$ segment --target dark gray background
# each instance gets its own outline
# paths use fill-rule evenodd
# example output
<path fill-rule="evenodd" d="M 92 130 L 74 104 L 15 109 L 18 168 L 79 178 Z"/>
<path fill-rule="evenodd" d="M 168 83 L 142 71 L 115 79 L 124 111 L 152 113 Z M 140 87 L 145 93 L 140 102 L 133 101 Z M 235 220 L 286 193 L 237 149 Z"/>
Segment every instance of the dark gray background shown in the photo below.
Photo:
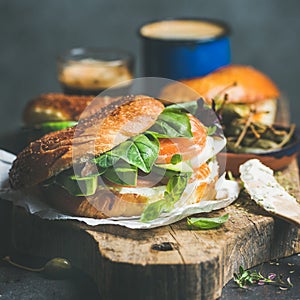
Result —
<path fill-rule="evenodd" d="M 154 19 L 168 17 L 208 17 L 217 18 L 228 22 L 232 28 L 232 62 L 252 65 L 269 75 L 291 101 L 292 120 L 300 124 L 300 104 L 298 100 L 299 89 L 300 59 L 300 1 L 294 0 L 207 0 L 179 1 L 155 0 L 148 1 L 136 0 L 54 0 L 50 1 L 42 0 L 0 0 L 0 33 L 1 41 L 0 70 L 1 103 L 0 118 L 0 134 L 18 128 L 21 124 L 21 111 L 28 100 L 42 92 L 60 91 L 56 78 L 56 56 L 67 48 L 78 46 L 114 46 L 123 48 L 134 53 L 137 61 L 136 68 L 136 76 L 141 75 L 140 65 L 139 40 L 137 36 L 137 29 L 142 23 Z"/>

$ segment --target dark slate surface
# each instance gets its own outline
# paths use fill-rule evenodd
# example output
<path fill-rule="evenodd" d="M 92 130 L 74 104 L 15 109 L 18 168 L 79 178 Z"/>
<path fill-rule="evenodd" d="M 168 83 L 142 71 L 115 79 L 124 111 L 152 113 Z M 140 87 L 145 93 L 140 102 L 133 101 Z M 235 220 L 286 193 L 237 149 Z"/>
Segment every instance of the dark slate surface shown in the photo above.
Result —
<path fill-rule="evenodd" d="M 35 300 L 79 300 L 84 299 L 89 300 L 100 299 L 95 285 L 89 277 L 77 271 L 73 271 L 69 278 L 63 279 L 49 279 L 38 273 L 26 271 L 18 268 L 13 267 L 4 262 L 0 262 L 0 300 L 26 300 L 30 299 Z M 23 263 L 29 265 L 33 264 L 28 258 L 21 260 Z"/>
<path fill-rule="evenodd" d="M 259 300 L 257 299 L 265 300 L 272 299 L 300 300 L 300 255 L 293 255 L 293 256 L 278 260 L 265 263 L 261 265 L 255 267 L 251 269 L 252 271 L 256 270 L 266 277 L 271 273 L 275 273 L 278 276 L 282 275 L 282 278 L 286 281 L 287 278 L 290 277 L 291 282 L 294 286 L 287 290 L 281 290 L 278 286 L 268 285 L 258 286 L 260 285 L 253 285 L 246 289 L 242 289 L 237 287 L 237 286 L 232 279 L 223 289 L 222 298 L 221 296 L 220 300 L 230 300 L 234 299 L 239 300 Z"/>
<path fill-rule="evenodd" d="M 39 273 L 28 272 L 11 266 L 3 262 L 0 262 L 0 300 L 26 300 L 30 299 L 35 300 L 79 300 L 83 299 L 88 300 L 101 299 L 96 287 L 90 278 L 77 270 L 72 271 L 68 278 L 59 280 L 45 278 Z M 256 285 L 246 289 L 237 288 L 235 283 L 231 280 L 224 288 L 220 300 L 228 300 L 239 299 L 243 300 L 272 299 L 279 299 L 300 300 L 300 255 L 296 255 L 273 262 L 269 262 L 255 267 L 250 270 L 260 271 L 264 275 L 271 273 L 281 274 L 285 280 L 289 276 L 294 286 L 290 289 L 284 291 L 275 286 L 268 285 L 260 286 Z M 39 266 L 43 264 L 41 259 L 16 256 L 13 259 L 27 265 L 34 266 Z"/>
<path fill-rule="evenodd" d="M 73 47 L 83 46 L 118 47 L 132 52 L 136 58 L 136 75 L 141 77 L 140 58 L 140 44 L 137 34 L 137 30 L 140 25 L 150 20 L 168 17 L 205 17 L 221 19 L 229 23 L 232 28 L 232 62 L 253 65 L 267 74 L 276 82 L 282 91 L 291 101 L 291 110 L 293 119 L 299 124 L 300 109 L 298 76 L 300 72 L 300 61 L 299 57 L 300 49 L 300 20 L 299 15 L 300 1 L 284 0 L 245 1 L 237 0 L 196 0 L 186 1 L 156 0 L 146 1 L 132 0 L 128 1 L 120 0 L 92 0 L 82 1 L 64 0 L 38 1 L 32 0 L 22 1 L 0 0 L 0 32 L 1 40 L 0 73 L 1 106 L 0 113 L 0 134 L 12 129 L 17 129 L 21 123 L 21 113 L 26 101 L 40 93 L 60 90 L 56 77 L 56 58 L 63 50 Z"/>

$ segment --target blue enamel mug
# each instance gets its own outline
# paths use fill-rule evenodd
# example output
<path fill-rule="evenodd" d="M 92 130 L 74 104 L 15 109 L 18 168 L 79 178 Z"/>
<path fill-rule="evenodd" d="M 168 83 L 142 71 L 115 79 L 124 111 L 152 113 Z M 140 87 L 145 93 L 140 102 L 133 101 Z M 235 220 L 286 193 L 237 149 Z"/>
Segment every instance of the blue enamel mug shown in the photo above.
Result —
<path fill-rule="evenodd" d="M 218 20 L 199 18 L 181 18 L 177 19 L 166 19 L 147 23 L 140 27 L 139 32 L 142 41 L 143 75 L 147 77 L 162 77 L 177 80 L 203 76 L 222 66 L 229 65 L 231 58 L 230 41 L 229 37 L 230 29 L 226 23 Z"/>

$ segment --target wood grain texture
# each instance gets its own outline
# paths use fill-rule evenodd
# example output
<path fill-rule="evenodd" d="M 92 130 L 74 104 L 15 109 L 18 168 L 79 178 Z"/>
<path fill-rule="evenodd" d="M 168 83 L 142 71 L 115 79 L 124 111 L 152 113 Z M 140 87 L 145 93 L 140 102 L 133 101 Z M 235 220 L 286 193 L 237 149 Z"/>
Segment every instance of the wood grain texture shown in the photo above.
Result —
<path fill-rule="evenodd" d="M 218 230 L 194 231 L 188 230 L 185 220 L 163 227 L 150 230 L 133 230 L 117 226 L 103 226 L 91 227 L 72 221 L 51 221 L 43 220 L 35 216 L 28 215 L 21 209 L 15 207 L 13 223 L 13 237 L 14 247 L 20 251 L 35 255 L 47 257 L 63 256 L 69 258 L 73 264 L 90 275 L 96 282 L 102 299 L 173 299 L 217 299 L 221 294 L 222 288 L 232 277 L 241 264 L 244 268 L 249 268 L 268 260 L 287 256 L 300 252 L 300 230 L 295 226 L 275 217 L 271 217 L 253 202 L 249 198 L 246 193 L 242 193 L 238 200 L 232 205 L 222 210 L 207 214 L 209 217 L 222 215 L 226 212 L 230 214 L 230 219 Z M 295 160 L 289 167 L 278 175 L 279 180 L 299 199 L 299 181 L 297 164 Z M 168 243 L 170 251 L 158 251 L 153 249 L 154 244 L 156 248 L 162 243 Z"/>
<path fill-rule="evenodd" d="M 188 230 L 185 220 L 163 227 L 150 230 L 133 230 L 118 226 L 111 225 L 92 227 L 74 221 L 53 221 L 43 220 L 35 216 L 29 215 L 23 210 L 15 207 L 13 214 L 12 240 L 14 248 L 21 252 L 50 258 L 60 256 L 70 259 L 73 265 L 90 275 L 96 283 L 102 299 L 112 300 L 116 299 L 175 300 L 187 299 L 192 300 L 216 299 L 221 295 L 222 287 L 230 280 L 241 264 L 246 269 L 276 258 L 286 257 L 300 252 L 300 229 L 286 221 L 270 215 L 252 201 L 246 193 L 241 193 L 239 199 L 232 205 L 219 211 L 200 215 L 212 217 L 229 213 L 230 218 L 223 226 L 216 230 L 198 231 Z M 292 194 L 300 200 L 299 172 L 296 159 L 286 169 L 277 174 L 277 179 Z M 277 118 L 277 123 L 287 124 L 289 116 L 286 104 L 282 100 L 279 104 L 280 109 Z M 167 245 L 168 251 L 157 251 L 160 245 Z"/>

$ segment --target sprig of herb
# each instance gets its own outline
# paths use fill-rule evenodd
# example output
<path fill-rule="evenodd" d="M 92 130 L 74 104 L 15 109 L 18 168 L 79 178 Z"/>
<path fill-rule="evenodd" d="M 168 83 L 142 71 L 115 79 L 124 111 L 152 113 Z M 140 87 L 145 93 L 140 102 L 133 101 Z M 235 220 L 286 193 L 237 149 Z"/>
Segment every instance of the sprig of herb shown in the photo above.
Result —
<path fill-rule="evenodd" d="M 294 285 L 290 282 L 292 281 L 288 277 L 285 283 L 282 279 L 282 276 L 278 276 L 274 273 L 270 273 L 267 277 L 263 276 L 260 272 L 255 271 L 245 270 L 241 265 L 239 268 L 239 273 L 234 273 L 234 282 L 241 288 L 246 288 L 250 285 L 259 284 L 257 285 L 271 284 L 277 286 L 282 289 L 287 289 L 292 287 Z"/>

